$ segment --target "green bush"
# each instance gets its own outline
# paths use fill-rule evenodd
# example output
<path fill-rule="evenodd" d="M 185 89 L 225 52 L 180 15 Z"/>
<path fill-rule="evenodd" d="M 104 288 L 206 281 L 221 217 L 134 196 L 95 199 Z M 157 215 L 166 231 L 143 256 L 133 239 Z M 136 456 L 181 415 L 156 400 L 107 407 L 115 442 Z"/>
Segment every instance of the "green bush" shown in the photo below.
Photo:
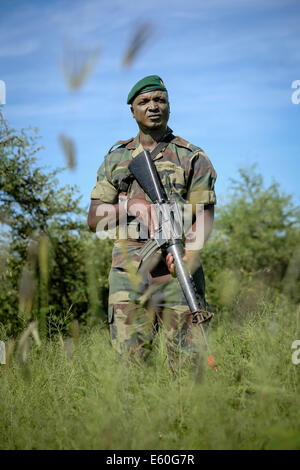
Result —
<path fill-rule="evenodd" d="M 60 336 L 39 345 L 31 341 L 24 361 L 25 342 L 16 346 L 8 367 L 0 369 L 0 395 L 6 399 L 0 401 L 0 449 L 244 449 L 300 449 L 300 366 L 292 363 L 292 343 L 300 334 L 296 311 L 286 302 L 260 302 L 241 324 L 232 323 L 230 315 L 224 315 L 211 327 L 210 346 L 215 356 L 218 370 L 210 369 L 205 362 L 201 381 L 196 380 L 195 369 L 179 368 L 175 376 L 168 367 L 162 333 L 158 338 L 149 360 L 145 364 L 134 363 L 120 357 L 110 348 L 107 330 L 94 326 L 76 338 L 63 341 Z"/>
<path fill-rule="evenodd" d="M 108 292 L 108 274 L 110 266 L 112 243 L 107 240 L 100 240 L 90 233 L 87 227 L 87 211 L 80 206 L 80 198 L 76 189 L 68 186 L 60 187 L 57 178 L 58 171 L 48 172 L 38 167 L 37 155 L 40 149 L 35 128 L 18 132 L 10 128 L 0 113 L 2 124 L 0 131 L 1 170 L 0 177 L 0 215 L 3 226 L 0 239 L 0 313 L 0 320 L 9 334 L 14 335 L 21 331 L 30 319 L 38 318 L 41 333 L 45 335 L 55 331 L 66 331 L 71 320 L 76 319 L 85 324 L 106 321 Z M 276 182 L 264 188 L 262 176 L 253 167 L 248 170 L 240 170 L 240 179 L 232 182 L 232 190 L 225 203 L 216 209 L 216 220 L 212 236 L 201 253 L 206 275 L 208 300 L 216 312 L 229 311 L 237 319 L 253 309 L 261 298 L 272 300 L 283 295 L 296 304 L 300 302 L 300 280 L 299 271 L 300 251 L 299 208 L 294 205 L 291 196 L 283 193 Z"/>
<path fill-rule="evenodd" d="M 41 332 L 44 336 L 50 329 L 65 329 L 71 320 L 75 318 L 85 322 L 106 319 L 107 279 L 111 255 L 111 242 L 91 237 L 87 227 L 86 212 L 80 206 L 80 198 L 76 189 L 68 186 L 60 187 L 57 178 L 58 171 L 48 172 L 38 167 L 36 155 L 40 149 L 35 128 L 18 132 L 10 128 L 0 113 L 2 123 L 0 134 L 1 168 L 0 177 L 0 215 L 3 226 L 0 242 L 1 269 L 0 274 L 0 321 L 11 335 L 16 335 L 32 317 L 39 319 Z"/>
<path fill-rule="evenodd" d="M 262 176 L 256 172 L 254 166 L 249 170 L 240 170 L 240 181 L 232 181 L 232 190 L 226 202 L 219 209 L 217 205 L 215 226 L 211 237 L 202 253 L 202 258 L 205 269 L 208 296 L 209 300 L 216 309 L 220 309 L 226 306 L 233 306 L 237 299 L 245 296 L 245 290 L 248 291 L 247 300 L 248 304 L 253 306 L 253 302 L 269 290 L 272 296 L 282 292 L 296 303 L 300 302 L 300 215 L 299 208 L 293 204 L 292 196 L 284 194 L 277 183 L 271 184 L 268 188 L 264 188 Z"/>

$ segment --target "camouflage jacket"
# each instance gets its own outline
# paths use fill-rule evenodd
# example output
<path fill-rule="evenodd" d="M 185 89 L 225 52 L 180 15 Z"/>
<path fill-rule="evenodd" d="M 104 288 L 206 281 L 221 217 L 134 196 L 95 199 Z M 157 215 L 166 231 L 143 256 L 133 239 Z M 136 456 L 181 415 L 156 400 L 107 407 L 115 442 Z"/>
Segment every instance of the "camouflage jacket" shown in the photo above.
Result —
<path fill-rule="evenodd" d="M 201 204 L 216 204 L 214 186 L 217 175 L 211 162 L 202 149 L 193 145 L 179 136 L 174 136 L 169 127 L 165 136 L 166 144 L 164 149 L 153 158 L 165 191 L 170 199 Z M 119 141 L 111 147 L 97 173 L 96 184 L 91 193 L 91 199 L 100 199 L 103 203 L 113 204 L 117 203 L 122 192 L 122 182 L 130 173 L 128 169 L 128 163 L 144 149 L 139 142 L 139 136 L 125 141 Z M 133 179 L 126 191 L 128 197 L 135 198 L 149 199 L 137 182 Z M 120 145 L 117 149 L 113 150 L 116 145 Z"/>

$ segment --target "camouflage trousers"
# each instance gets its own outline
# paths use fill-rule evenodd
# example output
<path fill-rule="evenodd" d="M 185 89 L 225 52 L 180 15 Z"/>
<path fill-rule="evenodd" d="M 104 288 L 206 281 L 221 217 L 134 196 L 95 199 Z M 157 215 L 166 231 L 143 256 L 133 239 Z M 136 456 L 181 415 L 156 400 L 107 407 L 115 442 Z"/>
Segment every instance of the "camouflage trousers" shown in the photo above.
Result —
<path fill-rule="evenodd" d="M 190 359 L 194 356 L 198 356 L 205 347 L 205 343 L 202 328 L 204 329 L 206 337 L 209 322 L 205 322 L 202 327 L 192 322 L 193 317 L 189 310 L 177 279 L 170 274 L 160 251 L 143 263 L 138 253 L 143 244 L 136 242 L 124 242 L 116 241 L 112 256 L 112 265 L 109 276 L 109 318 L 111 342 L 113 347 L 121 354 L 126 353 L 132 354 L 143 359 L 148 356 L 154 339 L 160 327 L 163 327 L 169 361 L 170 365 L 177 363 L 179 357 Z M 203 271 L 199 258 L 199 265 L 193 275 L 194 280 L 200 296 L 203 300 L 207 309 L 211 311 L 205 300 L 205 284 Z"/>

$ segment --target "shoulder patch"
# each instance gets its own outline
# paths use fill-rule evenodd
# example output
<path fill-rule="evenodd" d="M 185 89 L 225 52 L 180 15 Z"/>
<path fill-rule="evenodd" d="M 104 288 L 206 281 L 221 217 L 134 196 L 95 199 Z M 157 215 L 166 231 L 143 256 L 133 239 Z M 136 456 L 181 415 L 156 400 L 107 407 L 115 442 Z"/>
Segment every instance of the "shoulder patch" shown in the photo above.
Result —
<path fill-rule="evenodd" d="M 193 152 L 200 150 L 201 150 L 200 148 L 192 144 L 179 136 L 176 136 L 175 139 L 171 140 L 173 141 L 171 142 L 180 147 L 186 148 L 192 151 Z"/>
<path fill-rule="evenodd" d="M 108 152 L 109 153 L 111 153 L 112 149 L 116 146 L 121 146 L 121 147 L 125 146 L 134 139 L 133 137 L 127 140 L 122 140 L 124 141 L 120 140 L 118 141 L 113 145 L 111 146 Z"/>

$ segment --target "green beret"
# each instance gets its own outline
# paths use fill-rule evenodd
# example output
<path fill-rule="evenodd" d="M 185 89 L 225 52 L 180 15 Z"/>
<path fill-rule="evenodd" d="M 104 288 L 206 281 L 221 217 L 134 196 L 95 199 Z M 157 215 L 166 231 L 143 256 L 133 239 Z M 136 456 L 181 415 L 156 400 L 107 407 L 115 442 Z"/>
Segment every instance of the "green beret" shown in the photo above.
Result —
<path fill-rule="evenodd" d="M 127 102 L 127 104 L 131 104 L 136 96 L 144 92 L 158 90 L 167 91 L 165 86 L 162 80 L 159 76 L 155 75 L 152 75 L 145 77 L 136 83 L 131 90 L 128 95 Z"/>

